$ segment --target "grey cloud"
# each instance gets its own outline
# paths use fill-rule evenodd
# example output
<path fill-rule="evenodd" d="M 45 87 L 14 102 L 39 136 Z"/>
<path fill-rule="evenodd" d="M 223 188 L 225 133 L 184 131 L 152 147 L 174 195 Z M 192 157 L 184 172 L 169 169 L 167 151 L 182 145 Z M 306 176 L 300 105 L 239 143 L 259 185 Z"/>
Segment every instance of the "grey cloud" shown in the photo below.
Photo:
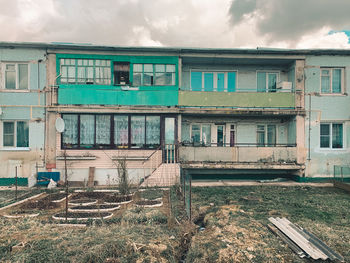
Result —
<path fill-rule="evenodd" d="M 256 4 L 253 8 L 252 0 L 234 0 L 231 5 L 230 12 L 232 24 L 242 22 L 246 16 L 254 16 L 257 20 L 257 29 L 260 34 L 269 36 L 271 40 L 282 40 L 297 41 L 305 34 L 312 32 L 325 26 L 329 26 L 335 30 L 340 30 L 349 28 L 350 24 L 349 14 L 350 6 L 350 1 L 338 0 L 256 0 Z"/>

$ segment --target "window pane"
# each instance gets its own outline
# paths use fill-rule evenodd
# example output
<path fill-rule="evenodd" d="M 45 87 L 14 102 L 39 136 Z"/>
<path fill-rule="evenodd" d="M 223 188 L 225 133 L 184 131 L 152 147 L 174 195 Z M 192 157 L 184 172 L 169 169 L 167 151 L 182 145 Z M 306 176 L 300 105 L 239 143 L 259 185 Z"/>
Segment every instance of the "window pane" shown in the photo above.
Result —
<path fill-rule="evenodd" d="M 343 125 L 341 124 L 333 124 L 332 127 L 332 148 L 343 148 Z"/>
<path fill-rule="evenodd" d="M 118 146 L 127 147 L 128 145 L 128 116 L 114 116 L 114 144 Z"/>
<path fill-rule="evenodd" d="M 97 145 L 101 144 L 106 145 L 110 145 L 110 134 L 111 130 L 110 127 L 110 116 L 108 115 L 97 115 L 96 118 L 96 143 Z"/>
<path fill-rule="evenodd" d="M 267 125 L 267 140 L 268 146 L 275 146 L 276 142 L 276 125 Z"/>
<path fill-rule="evenodd" d="M 16 89 L 16 72 L 14 71 L 6 71 L 5 74 L 5 80 L 6 78 L 5 84 L 5 88 L 8 89 Z"/>
<path fill-rule="evenodd" d="M 4 122 L 3 125 L 3 146 L 14 146 L 14 122 Z"/>
<path fill-rule="evenodd" d="M 142 72 L 142 64 L 134 64 L 133 67 L 133 71 L 136 72 Z"/>
<path fill-rule="evenodd" d="M 62 136 L 63 142 L 63 146 L 67 148 L 71 148 L 75 146 L 76 147 L 78 143 L 78 115 L 63 115 L 63 119 L 65 124 L 65 129 Z"/>
<path fill-rule="evenodd" d="M 204 91 L 213 91 L 213 73 L 204 73 Z"/>
<path fill-rule="evenodd" d="M 269 73 L 268 76 L 268 91 L 271 92 L 276 92 L 276 86 L 277 78 L 277 74 L 273 73 Z"/>
<path fill-rule="evenodd" d="M 160 145 L 160 117 L 158 116 L 147 116 L 146 119 L 146 141 L 147 147 L 151 148 L 155 148 Z"/>
<path fill-rule="evenodd" d="M 70 66 L 69 68 L 68 66 L 68 82 L 73 83 L 77 82 L 76 81 L 75 71 L 75 67 L 74 66 Z"/>
<path fill-rule="evenodd" d="M 200 125 L 195 124 L 193 125 L 192 126 L 192 142 L 195 143 L 200 143 Z"/>
<path fill-rule="evenodd" d="M 133 75 L 133 86 L 141 86 L 141 79 L 142 73 L 140 73 L 134 72 Z"/>
<path fill-rule="evenodd" d="M 144 73 L 143 78 L 143 85 L 148 86 L 154 85 L 153 84 L 153 73 Z"/>
<path fill-rule="evenodd" d="M 145 142 L 145 117 L 143 116 L 131 116 L 131 146 L 135 148 L 140 148 L 144 146 Z"/>
<path fill-rule="evenodd" d="M 155 76 L 155 85 L 167 85 L 166 73 L 156 73 Z M 170 85 L 171 83 L 171 78 L 170 80 Z"/>
<path fill-rule="evenodd" d="M 202 143 L 207 146 L 210 146 L 211 142 L 211 125 L 209 124 L 204 124 L 206 125 L 202 125 Z"/>
<path fill-rule="evenodd" d="M 82 83 L 86 82 L 86 73 L 85 69 L 87 68 L 84 67 L 78 67 L 77 70 L 77 82 Z"/>
<path fill-rule="evenodd" d="M 29 147 L 29 129 L 28 122 L 18 121 L 17 124 L 17 147 Z"/>
<path fill-rule="evenodd" d="M 153 64 L 144 64 L 144 72 L 149 72 L 153 73 Z"/>
<path fill-rule="evenodd" d="M 156 64 L 155 67 L 155 72 L 165 72 L 165 65 L 161 64 Z"/>
<path fill-rule="evenodd" d="M 227 73 L 228 79 L 228 92 L 235 92 L 236 90 L 236 72 L 229 72 Z"/>
<path fill-rule="evenodd" d="M 201 91 L 202 89 L 202 72 L 191 72 L 191 90 L 194 91 Z"/>
<path fill-rule="evenodd" d="M 330 91 L 330 77 L 329 70 L 321 70 L 321 92 L 324 93 L 330 93 L 331 89 Z"/>
<path fill-rule="evenodd" d="M 26 64 L 20 64 L 18 65 L 19 73 L 19 89 L 28 89 L 28 65 Z"/>
<path fill-rule="evenodd" d="M 175 65 L 171 64 L 167 64 L 169 65 L 166 65 L 166 72 L 170 72 L 175 73 Z"/>
<path fill-rule="evenodd" d="M 80 115 L 80 146 L 82 147 L 89 148 L 93 147 L 94 143 L 95 133 L 95 116 L 93 115 Z"/>
<path fill-rule="evenodd" d="M 258 125 L 257 128 L 257 145 L 260 146 L 265 146 L 265 126 L 263 125 Z"/>
<path fill-rule="evenodd" d="M 328 124 L 321 124 L 320 127 L 320 147 L 323 148 L 329 148 L 330 146 L 330 128 L 329 130 L 330 125 Z"/>
<path fill-rule="evenodd" d="M 341 69 L 333 69 L 332 78 L 332 93 L 341 93 Z"/>
<path fill-rule="evenodd" d="M 167 117 L 166 119 L 165 117 L 165 136 L 164 134 L 165 140 L 165 144 L 174 144 L 175 142 L 175 118 L 171 117 Z"/>
<path fill-rule="evenodd" d="M 225 87 L 225 78 L 224 80 L 225 74 L 223 73 L 217 73 L 217 91 L 222 92 L 224 91 Z"/>
<path fill-rule="evenodd" d="M 257 75 L 257 91 L 260 92 L 266 92 L 266 73 L 264 72 L 258 72 Z"/>

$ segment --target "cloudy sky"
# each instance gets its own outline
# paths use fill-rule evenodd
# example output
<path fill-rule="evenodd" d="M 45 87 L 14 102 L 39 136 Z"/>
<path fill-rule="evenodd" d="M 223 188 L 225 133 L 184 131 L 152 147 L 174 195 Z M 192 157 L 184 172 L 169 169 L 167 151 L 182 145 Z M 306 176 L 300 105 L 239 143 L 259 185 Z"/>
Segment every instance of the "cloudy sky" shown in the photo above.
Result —
<path fill-rule="evenodd" d="M 0 41 L 51 42 L 63 42 L 86 43 L 123 46 L 175 46 L 179 47 L 238 48 L 273 47 L 284 48 L 350 48 L 349 38 L 350 34 L 350 0 L 344 0 L 0 0 Z"/>

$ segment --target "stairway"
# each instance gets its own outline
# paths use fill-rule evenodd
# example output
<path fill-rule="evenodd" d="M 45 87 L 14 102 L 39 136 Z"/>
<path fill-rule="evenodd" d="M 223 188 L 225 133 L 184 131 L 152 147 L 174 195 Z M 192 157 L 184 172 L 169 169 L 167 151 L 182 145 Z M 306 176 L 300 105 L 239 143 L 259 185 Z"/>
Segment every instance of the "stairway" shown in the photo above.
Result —
<path fill-rule="evenodd" d="M 141 185 L 141 187 L 152 187 L 156 186 L 163 187 L 171 186 L 178 182 L 179 182 L 180 172 L 180 165 L 177 163 L 162 163 L 150 176 L 146 178 L 144 182 Z"/>

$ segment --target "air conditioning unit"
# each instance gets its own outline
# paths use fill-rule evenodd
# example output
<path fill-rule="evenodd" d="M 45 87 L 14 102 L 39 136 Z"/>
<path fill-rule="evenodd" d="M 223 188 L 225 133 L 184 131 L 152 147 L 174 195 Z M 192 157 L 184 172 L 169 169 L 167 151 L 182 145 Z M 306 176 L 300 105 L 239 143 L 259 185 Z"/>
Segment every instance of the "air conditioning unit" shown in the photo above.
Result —
<path fill-rule="evenodd" d="M 292 82 L 282 81 L 277 84 L 277 89 L 281 92 L 290 92 L 292 89 Z"/>

